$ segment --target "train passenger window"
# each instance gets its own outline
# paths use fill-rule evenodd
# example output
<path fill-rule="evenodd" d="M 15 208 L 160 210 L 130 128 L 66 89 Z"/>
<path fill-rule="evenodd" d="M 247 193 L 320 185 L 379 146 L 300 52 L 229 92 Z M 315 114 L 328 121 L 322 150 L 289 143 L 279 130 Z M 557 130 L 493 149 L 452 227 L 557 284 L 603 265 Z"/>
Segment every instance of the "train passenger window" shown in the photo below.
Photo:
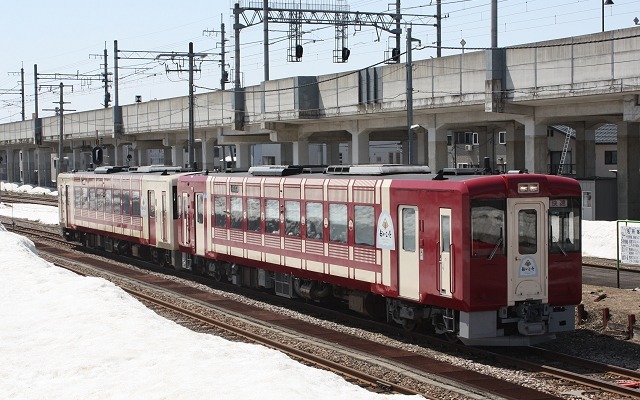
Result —
<path fill-rule="evenodd" d="M 87 209 L 89 208 L 88 195 L 88 188 L 84 187 L 83 189 L 82 187 L 82 207 L 83 209 Z"/>
<path fill-rule="evenodd" d="M 581 233 L 580 229 L 581 215 L 581 207 L 579 198 L 551 200 L 549 211 L 549 248 L 551 253 L 564 253 L 581 251 Z"/>
<path fill-rule="evenodd" d="M 74 200 L 74 205 L 76 209 L 80 209 L 82 204 L 82 189 L 77 187 L 74 190 L 75 199 Z"/>
<path fill-rule="evenodd" d="M 100 188 L 99 187 L 96 191 L 96 208 L 98 212 L 103 212 L 104 210 L 104 189 Z"/>
<path fill-rule="evenodd" d="M 199 224 L 203 224 L 204 222 L 204 211 L 203 198 L 203 194 L 201 193 L 197 193 L 196 196 L 196 213 L 197 223 Z"/>
<path fill-rule="evenodd" d="M 374 246 L 375 229 L 374 216 L 374 210 L 373 206 L 355 206 L 355 244 L 362 245 Z"/>
<path fill-rule="evenodd" d="M 523 255 L 530 254 L 536 254 L 538 250 L 537 249 L 537 211 L 533 209 L 526 209 L 518 211 L 518 232 L 519 254 Z"/>
<path fill-rule="evenodd" d="M 505 200 L 475 200 L 471 202 L 471 249 L 473 257 L 488 257 L 492 255 L 504 255 L 506 246 L 505 239 Z"/>
<path fill-rule="evenodd" d="M 412 252 L 416 252 L 416 238 L 415 209 L 411 208 L 402 208 L 402 242 L 404 251 Z"/>
<path fill-rule="evenodd" d="M 338 242 L 343 243 L 347 243 L 347 208 L 346 204 L 329 204 L 329 225 L 330 241 Z"/>
<path fill-rule="evenodd" d="M 261 231 L 260 216 L 260 200 L 256 198 L 247 198 L 247 230 L 257 232 Z"/>
<path fill-rule="evenodd" d="M 139 216 L 141 215 L 140 204 L 140 191 L 133 191 L 131 192 L 132 196 L 131 198 L 132 210 L 132 215 L 135 216 Z"/>
<path fill-rule="evenodd" d="M 323 210 L 322 203 L 308 202 L 310 203 L 306 203 L 306 235 L 307 239 L 317 239 L 322 240 L 323 236 Z"/>
<path fill-rule="evenodd" d="M 121 199 L 122 205 L 122 214 L 127 216 L 130 215 L 130 191 L 128 190 L 123 190 L 122 193 L 122 201 Z"/>
<path fill-rule="evenodd" d="M 149 198 L 148 211 L 149 218 L 155 218 L 156 216 L 156 206 L 155 191 L 149 191 L 148 198 Z"/>
<path fill-rule="evenodd" d="M 227 214 L 226 205 L 226 197 L 222 196 L 214 196 L 214 218 L 215 216 L 214 226 L 218 227 L 222 227 L 226 228 L 226 212 Z"/>
<path fill-rule="evenodd" d="M 230 202 L 230 210 L 231 228 L 236 229 L 243 229 L 243 220 L 242 197 L 231 197 Z"/>
<path fill-rule="evenodd" d="M 96 210 L 96 195 L 95 188 L 90 188 L 89 191 L 89 210 L 94 211 Z"/>
<path fill-rule="evenodd" d="M 120 190 L 114 190 L 113 192 L 112 203 L 113 213 L 116 214 L 120 214 L 121 212 L 121 205 Z"/>
<path fill-rule="evenodd" d="M 107 189 L 106 191 L 105 189 L 105 212 L 107 213 L 111 213 L 113 212 L 112 207 L 112 191 L 111 189 Z"/>
<path fill-rule="evenodd" d="M 273 234 L 279 234 L 280 229 L 279 206 L 279 200 L 265 200 L 265 232 Z"/>
<path fill-rule="evenodd" d="M 293 236 L 300 237 L 300 201 L 285 201 L 285 235 L 289 236 Z"/>

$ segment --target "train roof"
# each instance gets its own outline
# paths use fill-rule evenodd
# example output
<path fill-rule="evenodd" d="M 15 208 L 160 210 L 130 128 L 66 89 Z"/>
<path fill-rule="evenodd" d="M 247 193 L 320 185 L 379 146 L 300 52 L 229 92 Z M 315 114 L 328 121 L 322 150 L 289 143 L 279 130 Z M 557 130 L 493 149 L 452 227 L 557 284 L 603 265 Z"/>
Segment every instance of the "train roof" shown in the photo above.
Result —
<path fill-rule="evenodd" d="M 159 165 L 152 165 L 148 166 L 138 166 L 134 167 L 120 166 L 104 166 L 98 167 L 93 170 L 79 171 L 75 170 L 67 173 L 68 174 L 94 175 L 98 176 L 105 175 L 152 175 L 163 176 L 180 174 L 185 173 L 195 173 L 199 172 L 192 169 L 180 167 Z"/>

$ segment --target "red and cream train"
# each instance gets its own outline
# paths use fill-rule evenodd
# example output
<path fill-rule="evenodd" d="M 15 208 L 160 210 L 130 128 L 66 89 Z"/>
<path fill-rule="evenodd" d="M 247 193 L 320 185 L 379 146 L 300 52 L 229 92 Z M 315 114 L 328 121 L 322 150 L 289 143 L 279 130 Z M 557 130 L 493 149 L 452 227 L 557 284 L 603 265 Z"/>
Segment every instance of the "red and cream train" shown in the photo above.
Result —
<path fill-rule="evenodd" d="M 91 171 L 59 174 L 58 183 L 61 225 L 66 238 L 96 247 L 202 273 L 240 285 L 270 289 L 280 296 L 297 296 L 313 300 L 332 298 L 343 300 L 352 310 L 412 327 L 421 322 L 431 323 L 437 332 L 455 336 L 469 345 L 524 345 L 551 339 L 556 333 L 575 329 L 575 306 L 581 302 L 581 192 L 579 184 L 571 178 L 534 174 L 462 175 L 460 170 L 445 170 L 433 175 L 422 167 L 371 165 L 330 167 L 321 173 L 302 173 L 302 168 L 269 166 L 252 168 L 249 173 L 184 172 L 174 167 L 140 167 L 136 169 L 104 167 Z"/>

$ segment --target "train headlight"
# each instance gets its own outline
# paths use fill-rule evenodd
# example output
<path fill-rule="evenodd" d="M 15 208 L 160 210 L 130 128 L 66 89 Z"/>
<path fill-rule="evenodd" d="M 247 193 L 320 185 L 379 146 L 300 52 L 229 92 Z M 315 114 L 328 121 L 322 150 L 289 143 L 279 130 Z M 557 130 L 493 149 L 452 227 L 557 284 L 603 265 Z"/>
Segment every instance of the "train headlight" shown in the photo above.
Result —
<path fill-rule="evenodd" d="M 522 183 L 518 184 L 518 193 L 539 193 L 539 184 L 537 183 Z"/>

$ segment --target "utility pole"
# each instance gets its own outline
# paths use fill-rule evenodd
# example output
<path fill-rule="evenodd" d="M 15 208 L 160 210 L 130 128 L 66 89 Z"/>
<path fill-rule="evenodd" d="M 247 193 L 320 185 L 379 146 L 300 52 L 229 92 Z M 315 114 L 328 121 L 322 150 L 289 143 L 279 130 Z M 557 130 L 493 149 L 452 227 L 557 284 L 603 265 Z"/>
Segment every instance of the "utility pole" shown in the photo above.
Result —
<path fill-rule="evenodd" d="M 441 57 L 442 38 L 441 37 L 442 18 L 441 5 L 441 0 L 437 0 L 436 3 L 436 11 L 437 33 L 437 37 L 436 41 L 437 51 L 437 58 Z"/>
<path fill-rule="evenodd" d="M 269 80 L 269 33 L 268 28 L 269 22 L 268 24 L 269 19 L 268 14 L 268 0 L 263 0 L 263 46 L 264 68 L 264 80 L 265 82 Z"/>
<path fill-rule="evenodd" d="M 21 79 L 20 80 L 21 90 L 11 89 L 0 89 L 0 95 L 15 94 L 21 94 L 21 109 L 22 121 L 26 120 L 25 119 L 25 104 L 24 81 L 24 68 L 21 68 L 21 72 L 9 72 L 8 75 L 16 75 L 20 74 Z"/>
<path fill-rule="evenodd" d="M 58 106 L 54 109 L 43 110 L 46 111 L 55 111 L 59 117 L 59 137 L 58 160 L 57 166 L 56 177 L 60 172 L 65 172 L 66 166 L 64 162 L 64 157 L 63 153 L 64 147 L 64 111 L 76 111 L 74 110 L 64 110 L 64 104 L 68 104 L 68 102 L 64 102 L 64 88 L 65 86 L 61 81 L 59 85 L 59 99 Z M 49 85 L 43 85 L 47 87 L 54 88 L 57 86 Z"/>
<path fill-rule="evenodd" d="M 411 25 L 407 28 L 406 51 L 406 91 L 407 123 L 408 145 L 408 164 L 413 166 L 414 160 L 413 137 L 414 133 L 413 120 L 413 101 L 412 54 L 412 44 L 415 40 L 420 43 L 420 40 L 412 38 L 412 29 Z"/>
<path fill-rule="evenodd" d="M 35 101 L 34 119 L 37 119 L 39 111 L 37 110 L 39 109 L 38 104 L 38 71 L 37 64 L 34 64 L 34 92 L 35 96 L 34 97 Z"/>
<path fill-rule="evenodd" d="M 189 59 L 189 99 L 188 144 L 188 160 L 189 166 L 195 170 L 197 169 L 194 158 L 194 145 L 195 141 L 194 136 L 194 100 L 193 75 L 194 67 L 193 63 L 194 61 L 193 42 L 189 42 L 188 61 Z"/>
<path fill-rule="evenodd" d="M 229 80 L 229 76 L 226 67 L 226 46 L 225 25 L 222 21 L 221 24 L 220 31 L 212 30 L 206 30 L 202 33 L 221 33 L 221 40 L 219 43 L 221 47 L 220 59 L 221 73 L 220 84 L 222 90 L 225 90 L 226 84 Z M 223 15 L 221 15 L 221 22 L 223 19 Z"/>

